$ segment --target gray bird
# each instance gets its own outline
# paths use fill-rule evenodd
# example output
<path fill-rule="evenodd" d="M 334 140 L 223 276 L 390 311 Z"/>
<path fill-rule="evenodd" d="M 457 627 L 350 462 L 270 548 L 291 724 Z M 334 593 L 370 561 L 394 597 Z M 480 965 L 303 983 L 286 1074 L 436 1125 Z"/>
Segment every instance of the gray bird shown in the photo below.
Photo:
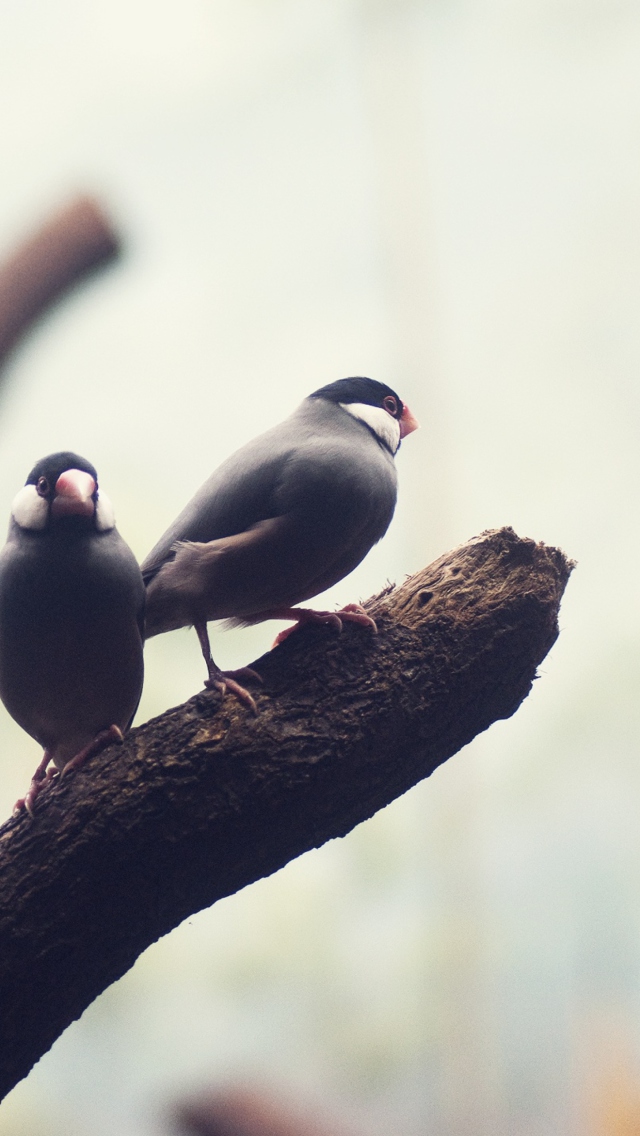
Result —
<path fill-rule="evenodd" d="M 207 686 L 230 690 L 255 710 L 253 698 L 233 677 L 257 675 L 252 671 L 222 672 L 211 658 L 207 621 L 225 619 L 250 625 L 271 618 L 325 622 L 341 628 L 343 618 L 376 627 L 359 605 L 350 605 L 339 614 L 292 607 L 326 590 L 353 570 L 387 530 L 395 508 L 397 487 L 394 459 L 402 438 L 419 425 L 393 389 L 369 378 L 355 377 L 336 381 L 310 394 L 289 418 L 239 450 L 215 470 L 144 560 L 141 568 L 147 589 L 146 638 L 187 625 L 195 626 L 208 670 Z"/>
<path fill-rule="evenodd" d="M 121 740 L 138 707 L 143 681 L 144 585 L 135 557 L 116 529 L 110 500 L 99 489 L 96 468 L 74 453 L 62 452 L 38 461 L 14 500 L 7 541 L 0 555 L 0 697 L 11 715 L 25 731 L 45 748 L 26 797 L 15 803 L 14 815 L 24 807 L 31 813 L 39 789 L 59 771 L 67 772 L 114 740 Z"/>

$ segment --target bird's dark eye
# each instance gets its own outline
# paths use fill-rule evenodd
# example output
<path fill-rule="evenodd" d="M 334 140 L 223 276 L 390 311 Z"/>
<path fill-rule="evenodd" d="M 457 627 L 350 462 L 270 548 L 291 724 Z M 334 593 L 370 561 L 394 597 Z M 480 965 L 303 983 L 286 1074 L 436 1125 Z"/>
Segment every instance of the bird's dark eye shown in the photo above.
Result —
<path fill-rule="evenodd" d="M 36 486 L 37 493 L 42 497 L 46 497 L 48 495 L 50 487 L 47 479 L 43 476 L 38 479 Z"/>
<path fill-rule="evenodd" d="M 392 396 L 386 396 L 383 401 L 383 408 L 390 414 L 395 417 L 398 411 L 396 399 Z"/>

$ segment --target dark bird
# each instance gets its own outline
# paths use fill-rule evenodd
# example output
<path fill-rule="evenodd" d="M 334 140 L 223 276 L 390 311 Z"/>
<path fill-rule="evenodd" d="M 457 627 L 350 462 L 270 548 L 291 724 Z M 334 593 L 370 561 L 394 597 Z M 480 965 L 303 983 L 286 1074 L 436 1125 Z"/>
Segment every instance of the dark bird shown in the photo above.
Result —
<path fill-rule="evenodd" d="M 397 481 L 394 460 L 402 438 L 419 425 L 393 389 L 369 378 L 355 377 L 336 381 L 310 394 L 289 418 L 240 449 L 213 473 L 154 547 L 141 567 L 147 589 L 146 632 L 147 638 L 187 625 L 195 626 L 208 670 L 207 686 L 230 690 L 255 710 L 252 697 L 235 679 L 255 671 L 221 672 L 211 657 L 207 627 L 208 620 L 228 619 L 238 624 L 253 624 L 270 618 L 326 622 L 340 629 L 344 619 L 375 627 L 373 620 L 357 605 L 350 605 L 339 614 L 292 607 L 326 590 L 353 570 L 387 530 L 396 505 Z"/>
<path fill-rule="evenodd" d="M 24 807 L 31 813 L 39 789 L 59 771 L 68 772 L 113 741 L 121 741 L 139 704 L 143 681 L 144 585 L 135 557 L 115 528 L 113 509 L 106 495 L 99 490 L 96 469 L 75 453 L 60 452 L 38 461 L 13 502 L 8 538 L 0 556 L 0 698 L 16 722 L 45 748 L 26 797 L 15 803 L 14 815 Z"/>

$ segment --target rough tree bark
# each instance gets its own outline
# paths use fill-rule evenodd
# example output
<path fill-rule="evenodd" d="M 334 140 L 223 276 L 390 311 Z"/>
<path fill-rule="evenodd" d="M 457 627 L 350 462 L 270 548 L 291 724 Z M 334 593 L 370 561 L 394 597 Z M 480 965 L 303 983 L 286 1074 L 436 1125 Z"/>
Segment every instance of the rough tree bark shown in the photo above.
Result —
<path fill-rule="evenodd" d="M 422 779 L 494 721 L 512 715 L 530 690 L 537 668 L 557 637 L 557 611 L 572 565 L 559 550 L 518 538 L 511 528 L 483 534 L 366 605 L 378 622 L 379 634 L 348 624 L 341 635 L 308 625 L 254 664 L 265 680 L 257 696 L 260 714 L 255 718 L 230 697 L 206 691 L 130 733 L 123 748 L 111 747 L 80 771 L 53 784 L 38 798 L 35 818 L 10 819 L 0 831 L 0 1093 L 5 1094 L 102 990 L 126 972 L 146 947 L 196 911 L 274 871 L 307 850 L 344 834 Z"/>

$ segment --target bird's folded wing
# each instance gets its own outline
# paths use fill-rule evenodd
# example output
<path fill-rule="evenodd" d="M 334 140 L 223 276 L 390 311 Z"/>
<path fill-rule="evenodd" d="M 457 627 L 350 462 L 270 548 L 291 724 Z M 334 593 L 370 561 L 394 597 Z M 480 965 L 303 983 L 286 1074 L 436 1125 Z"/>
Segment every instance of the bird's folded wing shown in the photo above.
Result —
<path fill-rule="evenodd" d="M 300 516 L 289 514 L 258 522 L 245 532 L 206 543 L 181 541 L 176 545 L 174 559 L 166 562 L 147 588 L 147 637 L 200 620 L 231 618 L 238 622 L 252 622 L 271 609 L 299 602 L 319 593 L 354 567 L 352 550 L 345 561 L 344 545 L 328 548 L 323 531 L 311 527 Z"/>

